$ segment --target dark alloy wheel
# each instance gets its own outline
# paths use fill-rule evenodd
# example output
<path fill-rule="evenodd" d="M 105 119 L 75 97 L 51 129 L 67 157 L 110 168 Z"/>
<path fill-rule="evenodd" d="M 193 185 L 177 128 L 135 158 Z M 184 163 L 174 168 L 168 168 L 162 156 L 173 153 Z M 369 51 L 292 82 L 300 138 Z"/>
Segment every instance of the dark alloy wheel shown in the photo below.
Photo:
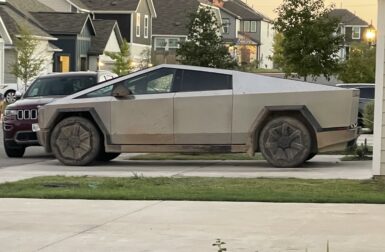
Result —
<path fill-rule="evenodd" d="M 5 141 L 3 142 L 6 155 L 11 158 L 18 158 L 23 157 L 23 156 L 25 152 L 26 147 L 18 144 L 12 141 Z"/>
<path fill-rule="evenodd" d="M 52 151 L 56 158 L 65 165 L 78 166 L 87 165 L 94 161 L 100 152 L 101 137 L 98 130 L 92 122 L 85 118 L 79 117 L 70 117 L 63 120 L 56 125 L 51 135 L 51 145 Z"/>
<path fill-rule="evenodd" d="M 311 135 L 307 127 L 300 120 L 290 117 L 285 116 L 274 118 L 267 123 L 263 128 L 260 135 L 259 142 L 260 149 L 263 155 L 269 163 L 276 167 L 296 167 L 302 164 L 310 157 L 312 142 Z"/>

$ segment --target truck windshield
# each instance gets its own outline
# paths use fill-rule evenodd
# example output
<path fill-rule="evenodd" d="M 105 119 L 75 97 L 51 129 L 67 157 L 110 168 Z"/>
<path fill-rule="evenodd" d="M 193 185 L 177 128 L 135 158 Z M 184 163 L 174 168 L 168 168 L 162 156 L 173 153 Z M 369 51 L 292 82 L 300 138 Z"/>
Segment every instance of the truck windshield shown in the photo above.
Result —
<path fill-rule="evenodd" d="M 26 97 L 57 96 L 67 96 L 93 86 L 97 83 L 96 75 L 86 75 L 82 76 L 58 76 L 39 78 L 33 82 L 26 92 L 24 97 Z"/>

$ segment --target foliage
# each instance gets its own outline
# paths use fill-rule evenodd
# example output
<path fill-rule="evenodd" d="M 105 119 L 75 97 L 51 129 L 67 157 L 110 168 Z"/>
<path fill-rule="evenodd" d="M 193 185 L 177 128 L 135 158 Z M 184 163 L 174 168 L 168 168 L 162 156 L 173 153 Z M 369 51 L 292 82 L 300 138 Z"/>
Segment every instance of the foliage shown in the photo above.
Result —
<path fill-rule="evenodd" d="M 240 71 L 255 73 L 256 73 L 260 71 L 259 65 L 259 61 L 257 60 L 254 61 L 248 64 L 242 64 L 236 68 Z"/>
<path fill-rule="evenodd" d="M 125 75 L 129 73 L 133 70 L 132 63 L 132 61 L 130 57 L 130 48 L 128 43 L 125 39 L 120 47 L 120 52 L 106 52 L 107 57 L 108 56 L 115 61 L 114 66 L 112 70 L 114 73 L 120 76 Z"/>
<path fill-rule="evenodd" d="M 274 26 L 277 32 L 282 34 L 282 48 L 277 51 L 282 51 L 282 55 L 277 55 L 278 59 L 282 59 L 282 68 L 287 76 L 295 74 L 299 77 L 304 77 L 305 81 L 310 75 L 314 78 L 323 75 L 328 79 L 338 70 L 339 62 L 337 54 L 343 41 L 342 35 L 337 35 L 336 32 L 338 28 L 339 20 L 331 18 L 329 14 L 333 7 L 325 7 L 323 0 L 284 0 L 281 6 L 276 9 L 278 17 L 274 22 Z"/>
<path fill-rule="evenodd" d="M 27 29 L 23 27 L 19 27 L 19 37 L 14 38 L 15 49 L 17 53 L 16 59 L 15 63 L 11 65 L 11 73 L 13 74 L 22 81 L 24 88 L 25 88 L 29 81 L 39 75 L 42 70 L 45 59 L 39 52 L 37 52 L 39 42 Z"/>
<path fill-rule="evenodd" d="M 376 50 L 375 47 L 371 47 L 364 43 L 357 43 L 352 45 L 350 51 L 348 59 L 341 64 L 341 70 L 337 78 L 346 83 L 374 83 L 375 81 Z"/>
<path fill-rule="evenodd" d="M 283 69 L 285 66 L 284 58 L 283 53 L 283 41 L 284 37 L 283 37 L 282 33 L 277 32 L 274 37 L 273 44 L 273 56 L 270 56 L 270 60 L 272 60 L 274 65 L 274 68 L 281 69 Z"/>
<path fill-rule="evenodd" d="M 142 51 L 140 55 L 139 69 L 145 69 L 151 66 L 151 50 L 148 48 L 147 48 L 143 50 Z"/>
<path fill-rule="evenodd" d="M 200 8 L 198 12 L 190 13 L 190 21 L 187 26 L 188 30 L 188 37 L 186 41 L 180 42 L 180 48 L 177 49 L 177 53 L 178 61 L 183 64 L 217 68 L 233 68 L 237 65 L 232 58 L 220 35 L 220 26 L 217 21 L 215 15 L 209 7 Z"/>
<path fill-rule="evenodd" d="M 374 106 L 375 108 L 374 102 L 370 102 L 368 103 L 367 103 L 364 110 L 363 119 L 363 123 L 365 127 L 370 129 L 371 132 L 373 132 L 374 124 Z"/>

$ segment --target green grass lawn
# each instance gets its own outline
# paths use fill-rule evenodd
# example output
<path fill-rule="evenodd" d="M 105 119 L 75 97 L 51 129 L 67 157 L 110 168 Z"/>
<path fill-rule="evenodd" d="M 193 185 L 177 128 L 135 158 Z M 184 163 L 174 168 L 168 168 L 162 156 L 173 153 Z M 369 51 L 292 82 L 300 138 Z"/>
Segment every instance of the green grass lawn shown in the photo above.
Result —
<path fill-rule="evenodd" d="M 269 202 L 296 202 L 319 203 L 385 203 L 385 180 L 320 180 L 255 178 L 251 179 L 231 178 L 199 178 L 195 177 L 187 178 L 150 178 L 138 176 L 126 178 L 78 177 L 45 177 L 35 178 L 13 183 L 0 184 L 0 198 L 36 198 L 59 199 L 90 199 L 113 200 L 159 200 L 226 201 Z"/>

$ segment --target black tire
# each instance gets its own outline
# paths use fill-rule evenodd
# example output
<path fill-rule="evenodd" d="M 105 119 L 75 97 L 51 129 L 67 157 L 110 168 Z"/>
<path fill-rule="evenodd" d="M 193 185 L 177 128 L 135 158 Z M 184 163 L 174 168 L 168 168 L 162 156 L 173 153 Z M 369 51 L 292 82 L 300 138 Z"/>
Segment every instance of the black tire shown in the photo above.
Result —
<path fill-rule="evenodd" d="M 82 117 L 70 117 L 64 119 L 56 125 L 52 132 L 50 140 L 52 151 L 56 158 L 65 165 L 74 166 L 84 166 L 93 162 L 100 152 L 101 139 L 99 131 L 91 121 Z"/>
<path fill-rule="evenodd" d="M 311 135 L 307 127 L 299 120 L 295 118 L 286 116 L 272 118 L 263 128 L 260 134 L 259 141 L 259 146 L 263 156 L 272 165 L 276 167 L 297 167 L 303 164 L 307 160 L 311 153 L 312 140 Z"/>
<path fill-rule="evenodd" d="M 10 158 L 18 158 L 23 157 L 23 156 L 25 152 L 26 147 L 18 144 L 12 141 L 5 141 L 3 142 L 6 155 Z"/>
<path fill-rule="evenodd" d="M 7 103 L 10 104 L 14 103 L 16 100 L 16 91 L 12 90 L 7 91 L 4 95 L 4 98 Z"/>
<path fill-rule="evenodd" d="M 118 157 L 121 153 L 108 153 L 104 151 L 101 151 L 97 157 L 96 156 L 96 161 L 107 162 L 112 160 Z"/>
<path fill-rule="evenodd" d="M 307 159 L 306 160 L 306 161 L 310 160 L 316 156 L 318 154 L 316 153 L 310 153 Z"/>

